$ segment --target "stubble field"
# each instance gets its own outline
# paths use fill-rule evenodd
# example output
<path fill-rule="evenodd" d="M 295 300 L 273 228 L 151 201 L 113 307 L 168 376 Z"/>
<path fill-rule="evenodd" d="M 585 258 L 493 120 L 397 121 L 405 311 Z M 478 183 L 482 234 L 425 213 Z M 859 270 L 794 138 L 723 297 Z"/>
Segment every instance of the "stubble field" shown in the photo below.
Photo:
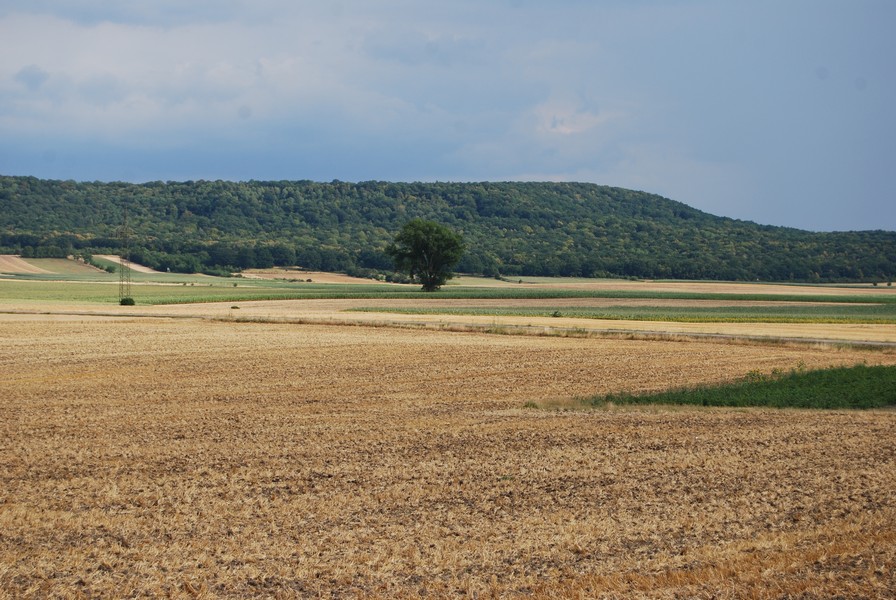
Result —
<path fill-rule="evenodd" d="M 773 345 L 714 341 L 532 336 L 327 324 L 241 322 L 225 320 L 163 317 L 173 307 L 146 307 L 144 317 L 6 314 L 0 323 L 0 597 L 419 597 L 470 596 L 595 597 L 896 597 L 896 412 L 858 412 L 639 408 L 577 409 L 570 398 L 612 391 L 645 391 L 735 378 L 753 372 L 856 364 L 896 364 L 896 353 L 820 345 Z M 555 411 L 527 407 L 528 403 L 561 407 Z"/>

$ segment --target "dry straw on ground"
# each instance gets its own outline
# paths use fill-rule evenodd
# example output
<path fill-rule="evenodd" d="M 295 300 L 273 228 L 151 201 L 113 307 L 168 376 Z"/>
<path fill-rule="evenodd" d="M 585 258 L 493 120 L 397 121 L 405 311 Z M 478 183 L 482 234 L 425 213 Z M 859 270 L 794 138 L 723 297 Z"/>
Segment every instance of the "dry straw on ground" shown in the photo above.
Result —
<path fill-rule="evenodd" d="M 523 408 L 528 401 L 549 402 L 605 391 L 644 390 L 730 379 L 752 371 L 896 361 L 891 352 L 699 342 L 509 336 L 384 328 L 225 322 L 202 320 L 0 317 L 0 597 L 478 597 L 528 595 L 539 597 L 883 597 L 896 595 L 896 413 L 648 408 L 552 411 Z"/>

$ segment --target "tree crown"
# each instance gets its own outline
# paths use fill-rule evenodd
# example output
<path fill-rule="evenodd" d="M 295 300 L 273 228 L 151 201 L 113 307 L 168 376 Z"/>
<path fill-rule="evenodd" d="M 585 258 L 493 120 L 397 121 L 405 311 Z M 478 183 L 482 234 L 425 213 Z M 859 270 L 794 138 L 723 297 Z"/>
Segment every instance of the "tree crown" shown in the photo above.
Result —
<path fill-rule="evenodd" d="M 422 284 L 424 291 L 435 291 L 453 276 L 452 269 L 463 256 L 465 246 L 461 235 L 438 223 L 421 219 L 413 219 L 404 225 L 386 251 L 392 257 L 397 269 L 408 272 L 411 277 Z"/>

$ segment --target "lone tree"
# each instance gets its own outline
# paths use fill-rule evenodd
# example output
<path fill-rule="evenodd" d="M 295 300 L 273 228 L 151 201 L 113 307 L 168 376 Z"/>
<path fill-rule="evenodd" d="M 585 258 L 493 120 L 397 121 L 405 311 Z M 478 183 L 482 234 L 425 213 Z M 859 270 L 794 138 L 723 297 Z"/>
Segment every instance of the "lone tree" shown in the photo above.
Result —
<path fill-rule="evenodd" d="M 408 272 L 411 278 L 421 283 L 423 291 L 437 291 L 453 274 L 452 269 L 462 257 L 465 249 L 462 237 L 448 228 L 436 222 L 422 220 L 418 218 L 410 221 L 404 225 L 392 244 L 386 248 L 386 253 L 391 256 L 397 269 Z"/>

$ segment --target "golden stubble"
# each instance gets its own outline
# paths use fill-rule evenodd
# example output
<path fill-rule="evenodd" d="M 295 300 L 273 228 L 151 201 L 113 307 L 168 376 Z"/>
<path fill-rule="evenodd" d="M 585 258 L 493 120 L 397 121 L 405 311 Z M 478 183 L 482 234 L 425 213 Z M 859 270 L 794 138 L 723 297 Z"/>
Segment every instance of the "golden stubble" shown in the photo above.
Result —
<path fill-rule="evenodd" d="M 525 409 L 526 402 L 547 404 L 598 392 L 641 391 L 734 378 L 756 370 L 822 367 L 860 362 L 896 364 L 893 353 L 837 349 L 673 341 L 554 338 L 380 328 L 152 319 L 52 319 L 16 317 L 0 323 L 0 597 L 415 597 L 419 596 L 670 597 L 892 596 L 896 529 L 896 413 L 615 407 L 594 411 Z"/>

